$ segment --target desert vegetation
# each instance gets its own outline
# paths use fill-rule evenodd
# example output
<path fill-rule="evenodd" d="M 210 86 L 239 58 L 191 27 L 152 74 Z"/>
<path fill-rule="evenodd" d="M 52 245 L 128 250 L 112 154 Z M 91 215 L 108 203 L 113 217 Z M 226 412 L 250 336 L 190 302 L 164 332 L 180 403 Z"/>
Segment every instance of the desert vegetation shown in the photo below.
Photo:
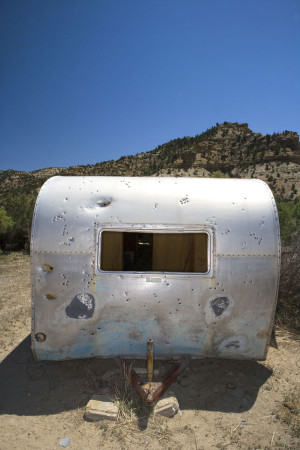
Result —
<path fill-rule="evenodd" d="M 0 171 L 0 252 L 15 251 L 30 251 L 30 232 L 34 206 L 37 195 L 43 183 L 51 176 L 60 175 L 162 176 L 191 176 L 258 178 L 267 182 L 275 195 L 280 221 L 282 245 L 282 264 L 280 290 L 277 319 L 281 323 L 300 331 L 299 269 L 300 265 L 299 249 L 300 235 L 300 172 L 299 168 L 300 158 L 300 149 L 299 136 L 292 131 L 262 135 L 249 129 L 247 124 L 225 122 L 221 124 L 217 124 L 204 132 L 193 137 L 186 136 L 169 141 L 148 152 L 122 157 L 117 161 L 107 161 L 91 165 L 43 169 L 31 172 Z"/>
<path fill-rule="evenodd" d="M 0 338 L 0 414 L 1 448 L 57 448 L 62 438 L 69 437 L 72 449 L 91 448 L 124 449 L 147 448 L 159 449 L 206 448 L 243 449 L 257 448 L 298 448 L 300 433 L 299 375 L 300 289 L 300 178 L 299 163 L 300 151 L 298 135 L 289 131 L 263 136 L 250 130 L 247 124 L 226 123 L 215 126 L 200 135 L 175 139 L 149 152 L 86 166 L 44 169 L 32 172 L 0 171 L 0 275 L 3 294 L 0 299 L 0 323 L 2 332 Z M 35 201 L 42 184 L 50 177 L 55 175 L 171 176 L 260 178 L 267 182 L 275 195 L 280 222 L 282 247 L 281 276 L 275 326 L 278 349 L 270 347 L 266 362 L 247 361 L 205 360 L 193 361 L 172 387 L 180 406 L 180 412 L 172 419 L 154 416 L 142 406 L 122 377 L 112 360 L 83 360 L 34 363 L 30 349 L 30 231 Z M 112 392 L 119 406 L 118 422 L 103 421 L 92 423 L 83 420 L 85 406 L 93 393 Z M 156 366 L 163 374 L 167 367 Z"/>
<path fill-rule="evenodd" d="M 205 359 L 191 361 L 188 367 L 167 392 L 177 398 L 181 410 L 172 418 L 154 416 L 149 408 L 143 406 L 133 390 L 127 384 L 113 360 L 87 359 L 83 360 L 34 362 L 30 348 L 30 262 L 28 253 L 11 251 L 0 254 L 0 279 L 2 290 L 0 301 L 0 416 L 1 449 L 56 449 L 63 438 L 70 439 L 69 449 L 79 450 L 86 448 L 93 450 L 101 448 L 110 449 L 177 449 L 270 449 L 276 448 L 299 449 L 300 432 L 299 377 L 300 373 L 299 336 L 277 326 L 276 333 L 278 348 L 269 347 L 267 361 L 244 361 Z M 85 407 L 93 394 L 100 394 L 109 391 L 113 396 L 118 406 L 118 421 L 89 422 L 84 419 Z M 159 377 L 169 368 L 172 362 L 155 360 L 155 368 Z M 145 361 L 134 361 L 135 366 L 145 370 Z"/>

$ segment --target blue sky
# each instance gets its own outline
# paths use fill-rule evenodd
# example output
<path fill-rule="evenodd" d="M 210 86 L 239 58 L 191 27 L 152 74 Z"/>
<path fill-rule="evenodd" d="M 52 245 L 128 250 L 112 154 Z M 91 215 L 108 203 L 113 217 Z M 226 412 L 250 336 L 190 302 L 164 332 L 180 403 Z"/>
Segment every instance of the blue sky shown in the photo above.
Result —
<path fill-rule="evenodd" d="M 0 0 L 0 170 L 10 169 L 27 171 L 49 167 L 66 167 L 79 164 L 90 164 L 150 150 L 174 138 L 198 134 L 216 124 L 226 121 L 248 122 L 252 130 L 263 134 L 291 130 L 300 133 L 300 0 Z"/>

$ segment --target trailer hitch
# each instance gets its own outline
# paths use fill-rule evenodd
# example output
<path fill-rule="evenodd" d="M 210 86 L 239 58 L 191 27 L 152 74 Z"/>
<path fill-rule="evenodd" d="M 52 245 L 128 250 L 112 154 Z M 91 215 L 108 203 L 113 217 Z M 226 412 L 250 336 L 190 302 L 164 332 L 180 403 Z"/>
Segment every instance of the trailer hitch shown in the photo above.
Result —
<path fill-rule="evenodd" d="M 189 357 L 183 357 L 176 361 L 173 367 L 170 368 L 163 377 L 161 381 L 153 381 L 153 346 L 154 342 L 153 339 L 148 339 L 147 344 L 147 383 L 139 376 L 128 362 L 122 357 L 120 357 L 121 368 L 125 377 L 135 389 L 142 399 L 145 404 L 150 407 L 154 405 L 189 364 Z"/>

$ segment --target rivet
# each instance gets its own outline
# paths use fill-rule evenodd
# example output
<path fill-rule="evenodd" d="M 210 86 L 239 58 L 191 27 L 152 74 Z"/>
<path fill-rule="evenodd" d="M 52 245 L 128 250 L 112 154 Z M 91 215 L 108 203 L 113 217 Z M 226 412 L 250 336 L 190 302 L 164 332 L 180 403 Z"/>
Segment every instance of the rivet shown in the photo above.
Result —
<path fill-rule="evenodd" d="M 36 335 L 35 333 L 35 338 L 37 342 L 44 342 L 46 339 L 46 335 L 43 333 L 37 333 Z"/>

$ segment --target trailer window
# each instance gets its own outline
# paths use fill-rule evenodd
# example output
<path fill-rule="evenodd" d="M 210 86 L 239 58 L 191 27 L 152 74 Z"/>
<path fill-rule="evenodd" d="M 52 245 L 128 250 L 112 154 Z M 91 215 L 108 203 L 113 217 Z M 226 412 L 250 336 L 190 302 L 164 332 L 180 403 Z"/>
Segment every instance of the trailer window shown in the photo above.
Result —
<path fill-rule="evenodd" d="M 197 273 L 208 273 L 208 233 L 148 233 L 132 232 L 102 231 L 101 248 L 100 269 L 104 271 L 156 272 Z"/>

